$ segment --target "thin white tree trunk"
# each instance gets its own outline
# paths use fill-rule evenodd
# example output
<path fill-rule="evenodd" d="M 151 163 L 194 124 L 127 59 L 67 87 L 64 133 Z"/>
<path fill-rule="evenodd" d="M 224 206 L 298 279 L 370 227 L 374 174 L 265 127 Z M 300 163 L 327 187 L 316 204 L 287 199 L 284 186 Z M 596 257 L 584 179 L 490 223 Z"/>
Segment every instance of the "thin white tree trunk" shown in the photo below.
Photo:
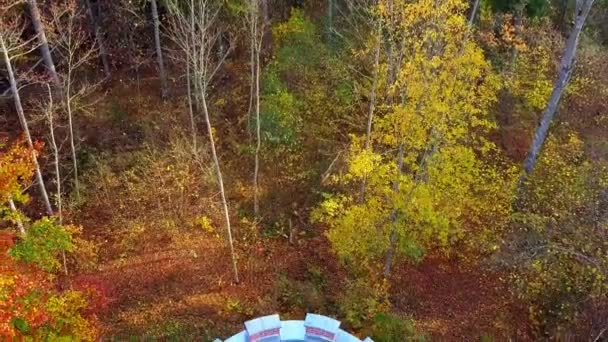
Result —
<path fill-rule="evenodd" d="M 69 140 L 70 142 L 71 155 L 73 167 L 74 184 L 74 188 L 76 195 L 77 200 L 81 199 L 80 198 L 80 192 L 78 172 L 78 163 L 76 150 L 75 137 L 73 125 L 72 98 L 71 100 L 71 61 L 68 67 L 67 81 L 65 90 L 66 102 L 66 108 L 68 119 Z"/>
<path fill-rule="evenodd" d="M 54 163 L 56 182 L 56 196 L 57 214 L 59 226 L 63 224 L 62 200 L 61 189 L 61 177 L 59 165 L 59 151 L 58 147 L 56 143 L 54 127 L 53 114 L 53 100 L 51 90 L 48 86 L 49 98 L 49 102 L 48 107 L 46 111 L 46 115 L 48 120 L 49 126 L 49 130 L 51 141 L 51 146 L 53 151 Z M 67 276 L 69 274 L 67 266 L 67 261 L 65 251 L 62 251 L 62 261 L 65 275 Z"/>
<path fill-rule="evenodd" d="M 254 182 L 254 214 L 257 218 L 259 215 L 259 187 L 258 183 L 260 158 L 261 142 L 261 135 L 260 112 L 260 63 L 259 50 L 256 54 L 256 73 L 255 77 L 256 83 L 255 99 L 256 103 L 256 142 L 255 159 Z"/>
<path fill-rule="evenodd" d="M 204 91 L 201 96 L 202 107 L 206 122 L 207 129 L 214 163 L 217 175 L 221 197 L 229 245 L 232 260 L 233 272 L 235 283 L 240 283 L 237 265 L 237 260 L 234 248 L 229 214 L 229 210 L 226 197 L 224 186 L 223 178 L 213 136 L 213 129 L 210 122 L 210 118 L 206 102 L 206 95 Z"/>
<path fill-rule="evenodd" d="M 256 124 L 256 145 L 255 156 L 254 177 L 253 181 L 254 185 L 254 215 L 257 219 L 259 216 L 259 186 L 258 182 L 259 174 L 260 154 L 261 146 L 261 134 L 260 111 L 260 74 L 261 70 L 260 65 L 260 60 L 261 40 L 258 35 L 258 0 L 254 0 L 255 6 L 255 11 L 252 16 L 251 20 L 252 30 L 252 39 L 254 44 L 252 45 L 255 56 L 255 102 Z"/>
<path fill-rule="evenodd" d="M 247 115 L 247 131 L 249 142 L 251 142 L 251 117 L 254 99 L 255 87 L 255 51 L 256 45 L 254 37 L 255 37 L 254 26 L 252 22 L 250 22 L 250 37 L 251 35 L 250 44 L 250 94 Z M 249 20 L 255 20 L 252 15 Z"/>
<path fill-rule="evenodd" d="M 161 95 L 163 99 L 168 99 L 168 87 L 167 78 L 164 65 L 163 57 L 160 40 L 160 23 L 158 13 L 157 4 L 156 0 L 151 0 L 151 7 L 153 19 L 154 27 L 155 46 L 156 48 L 157 61 L 159 69 L 159 73 L 161 85 Z"/>
<path fill-rule="evenodd" d="M 56 144 L 54 121 L 53 104 L 53 100 L 51 90 L 47 84 L 49 96 L 49 102 L 48 106 L 46 110 L 46 115 L 49 126 L 49 131 L 51 146 L 53 153 L 55 174 L 56 190 L 56 203 L 58 220 L 60 225 L 61 225 L 63 221 L 62 202 L 62 194 L 61 181 L 60 164 L 59 149 L 57 143 Z"/>
<path fill-rule="evenodd" d="M 561 59 L 558 77 L 554 84 L 554 87 L 548 103 L 544 111 L 539 125 L 536 130 L 531 146 L 523 166 L 524 170 L 524 174 L 520 180 L 520 187 L 525 179 L 532 171 L 545 140 L 551 123 L 556 113 L 562 95 L 568 83 L 573 70 L 576 52 L 581 32 L 587 17 L 593 4 L 594 0 L 583 0 L 580 6 L 577 6 L 577 13 L 575 23 L 570 35 L 566 43 L 564 53 Z"/>
<path fill-rule="evenodd" d="M 52 80 L 56 86 L 60 86 L 60 80 L 57 74 L 56 70 L 49 47 L 40 15 L 37 5 L 36 0 L 28 0 L 28 5 L 30 10 L 32 22 L 37 35 L 42 55 L 44 61 L 50 76 Z"/>
<path fill-rule="evenodd" d="M 33 160 L 35 168 L 36 177 L 39 187 L 43 202 L 45 206 L 47 214 L 52 215 L 53 211 L 51 206 L 42 175 L 40 167 L 29 129 L 28 124 L 23 109 L 20 98 L 16 80 L 13 71 L 8 51 L 2 36 L 0 34 L 0 47 L 3 53 L 12 93 L 16 109 L 20 122 L 28 143 L 29 148 L 32 150 Z"/>
<path fill-rule="evenodd" d="M 190 58 L 188 52 L 188 58 L 186 64 L 187 89 L 188 106 L 189 112 L 189 117 L 190 121 L 192 138 L 193 150 L 196 151 L 197 149 L 197 137 L 195 120 L 194 115 L 192 99 L 191 80 L 191 75 Z"/>
<path fill-rule="evenodd" d="M 17 218 L 17 219 L 16 223 L 18 228 L 21 235 L 25 235 L 26 234 L 25 229 L 23 223 L 20 218 Z M 16 213 L 18 212 L 14 202 L 13 199 L 9 199 L 9 206 L 10 210 Z"/>
<path fill-rule="evenodd" d="M 469 17 L 469 27 L 472 27 L 477 13 L 480 1 L 481 0 L 475 0 L 472 10 Z"/>

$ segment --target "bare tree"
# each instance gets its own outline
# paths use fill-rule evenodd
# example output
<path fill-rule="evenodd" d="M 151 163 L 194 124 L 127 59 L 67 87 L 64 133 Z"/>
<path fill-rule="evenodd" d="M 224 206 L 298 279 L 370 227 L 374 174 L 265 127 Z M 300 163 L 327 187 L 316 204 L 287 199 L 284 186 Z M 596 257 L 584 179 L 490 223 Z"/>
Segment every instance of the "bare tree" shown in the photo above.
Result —
<path fill-rule="evenodd" d="M 259 219 L 259 183 L 258 185 L 260 162 L 261 140 L 260 105 L 260 84 L 261 62 L 260 57 L 262 44 L 263 40 L 265 21 L 261 11 L 261 7 L 260 0 L 250 0 L 247 18 L 249 29 L 251 55 L 250 53 L 251 76 L 251 92 L 250 105 L 255 101 L 256 134 L 255 161 L 253 178 L 254 198 L 254 216 Z"/>
<path fill-rule="evenodd" d="M 60 86 L 60 81 L 56 71 L 55 65 L 51 54 L 39 11 L 37 5 L 36 0 L 27 0 L 28 6 L 30 10 L 32 22 L 38 38 L 39 44 L 44 61 L 50 76 L 54 83 L 58 86 Z"/>
<path fill-rule="evenodd" d="M 524 173 L 520 179 L 520 188 L 528 175 L 532 172 L 539 154 L 547 135 L 549 127 L 556 113 L 562 95 L 568 83 L 573 71 L 574 64 L 579 38 L 588 15 L 595 0 L 576 0 L 576 15 L 573 27 L 569 37 L 566 42 L 564 53 L 561 59 L 558 77 L 554 84 L 554 87 L 548 103 L 544 111 L 539 125 L 536 130 L 531 146 L 523 166 Z"/>
<path fill-rule="evenodd" d="M 186 67 L 186 77 L 187 97 L 189 118 L 192 138 L 193 151 L 197 151 L 197 131 L 193 105 L 194 94 L 192 92 L 193 71 L 197 68 L 193 68 L 194 62 L 193 57 L 195 53 L 194 47 L 196 27 L 195 22 L 195 0 L 190 0 L 186 8 L 180 8 L 177 2 L 167 2 L 168 9 L 171 14 L 168 27 L 168 35 L 179 48 L 179 52 L 175 58 L 179 61 L 184 63 Z"/>
<path fill-rule="evenodd" d="M 54 4 L 51 9 L 52 23 L 57 33 L 55 43 L 64 63 L 63 72 L 60 76 L 63 92 L 63 102 L 67 116 L 70 147 L 73 167 L 73 173 L 74 189 L 77 200 L 80 199 L 80 190 L 78 166 L 76 136 L 74 126 L 74 116 L 80 108 L 79 100 L 85 95 L 90 92 L 93 87 L 82 82 L 76 82 L 76 72 L 84 65 L 93 59 L 96 51 L 95 46 L 87 46 L 87 35 L 79 24 L 85 15 L 78 8 L 75 0 L 71 0 L 61 4 Z"/>
<path fill-rule="evenodd" d="M 4 20 L 4 18 L 12 18 L 6 13 L 1 13 L 4 21 L 0 25 L 0 46 L 9 79 L 10 86 L 16 110 L 29 147 L 32 151 L 36 177 L 40 192 L 46 211 L 50 215 L 54 214 L 51 206 L 39 163 L 36 150 L 29 129 L 28 123 L 24 112 L 19 93 L 19 88 L 11 60 L 24 55 L 36 49 L 38 46 L 34 45 L 28 49 L 24 50 L 36 37 L 23 43 L 20 38 L 24 27 L 15 18 Z M 8 8 L 2 9 L 7 12 Z"/>
<path fill-rule="evenodd" d="M 63 212 L 62 189 L 60 166 L 60 151 L 57 142 L 55 131 L 56 127 L 53 98 L 50 86 L 47 83 L 48 98 L 48 102 L 40 107 L 43 115 L 46 120 L 49 127 L 49 135 L 50 145 L 53 155 L 53 163 L 54 167 L 56 190 L 55 199 L 55 203 L 57 210 L 56 214 L 61 225 L 63 222 Z"/>
<path fill-rule="evenodd" d="M 98 46 L 100 58 L 101 58 L 104 71 L 106 78 L 109 78 L 111 75 L 111 69 L 104 41 L 103 34 L 101 27 L 98 21 L 99 10 L 96 13 L 90 2 L 90 0 L 86 0 L 86 5 L 87 9 L 90 19 L 91 26 Z M 97 8 L 99 9 L 99 2 L 97 2 Z"/>
<path fill-rule="evenodd" d="M 213 161 L 215 167 L 226 227 L 227 236 L 232 262 L 234 281 L 239 284 L 239 278 L 236 253 L 234 249 L 228 204 L 225 191 L 223 177 L 214 138 L 214 130 L 211 123 L 209 110 L 207 102 L 209 87 L 215 75 L 222 65 L 230 49 L 216 61 L 215 57 L 220 31 L 216 20 L 220 9 L 216 6 L 214 1 L 208 0 L 190 0 L 190 11 L 184 11 L 176 0 L 170 2 L 172 17 L 176 22 L 173 26 L 184 25 L 192 30 L 191 53 L 185 54 L 190 58 L 188 62 L 192 68 L 195 87 L 200 93 L 197 97 L 205 119 Z"/>
<path fill-rule="evenodd" d="M 157 2 L 156 0 L 151 0 L 151 8 L 153 20 L 154 27 L 155 45 L 158 66 L 161 85 L 161 95 L 163 99 L 167 99 L 169 92 L 166 73 L 164 65 L 163 56 L 160 39 L 160 22 L 158 13 Z"/>

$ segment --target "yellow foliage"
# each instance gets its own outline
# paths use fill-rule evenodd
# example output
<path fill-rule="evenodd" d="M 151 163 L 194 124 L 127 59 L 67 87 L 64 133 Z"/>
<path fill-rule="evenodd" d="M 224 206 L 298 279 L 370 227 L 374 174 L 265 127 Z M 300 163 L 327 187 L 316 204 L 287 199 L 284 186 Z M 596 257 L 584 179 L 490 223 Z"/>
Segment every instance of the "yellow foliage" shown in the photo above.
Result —
<path fill-rule="evenodd" d="M 466 4 L 462 0 L 409 2 L 395 0 L 391 11 L 386 1 L 380 1 L 378 9 L 386 29 L 403 49 L 403 60 L 395 61 L 389 56 L 383 58 L 379 88 L 386 93 L 379 101 L 372 137 L 373 150 L 361 147 L 361 138 L 353 138 L 348 160 L 348 172 L 336 179 L 348 189 L 360 189 L 356 184 L 366 181 L 364 200 L 353 200 L 361 196 L 338 195 L 328 196 L 314 216 L 329 225 L 328 237 L 340 258 L 356 261 L 359 265 L 371 265 L 390 249 L 390 234 L 397 236 L 396 251 L 401 254 L 418 260 L 427 248 L 434 246 L 447 250 L 455 244 L 469 244 L 468 248 L 481 251 L 496 248 L 499 230 L 507 223 L 515 175 L 513 169 L 499 163 L 489 164 L 483 160 L 502 160 L 494 146 L 485 136 L 496 127 L 488 111 L 496 100 L 500 82 L 481 50 L 473 41 L 467 39 L 467 24 L 463 14 Z M 393 84 L 387 73 L 392 68 L 396 72 Z M 404 151 L 402 161 L 395 158 L 400 147 Z"/>

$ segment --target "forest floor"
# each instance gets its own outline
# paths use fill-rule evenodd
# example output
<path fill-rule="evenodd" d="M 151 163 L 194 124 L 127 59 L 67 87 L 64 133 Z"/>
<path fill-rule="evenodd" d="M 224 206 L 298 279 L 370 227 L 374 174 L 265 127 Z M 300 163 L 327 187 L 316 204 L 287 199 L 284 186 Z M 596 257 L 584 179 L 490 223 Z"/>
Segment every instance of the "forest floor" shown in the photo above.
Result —
<path fill-rule="evenodd" d="M 345 275 L 319 227 L 300 227 L 308 232 L 291 244 L 282 237 L 237 242 L 241 282 L 237 285 L 233 281 L 228 250 L 223 239 L 199 233 L 181 233 L 162 243 L 157 242 L 131 253 L 123 253 L 105 226 L 105 218 L 90 212 L 76 214 L 74 219 L 85 227 L 85 235 L 97 243 L 101 253 L 99 263 L 93 271 L 72 273 L 70 283 L 78 285 L 88 284 L 99 290 L 103 298 L 97 304 L 96 312 L 105 339 L 120 340 L 145 336 L 153 338 L 196 336 L 203 340 L 229 336 L 241 330 L 244 321 L 265 314 L 280 313 L 283 318 L 303 318 L 307 310 L 289 308 L 277 298 L 291 295 L 285 291 L 299 291 L 305 283 L 321 277 L 326 293 L 312 301 L 312 308 L 335 308 L 335 299 L 344 285 Z M 478 340 L 486 336 L 525 336 L 526 315 L 516 315 L 499 274 L 478 266 L 465 265 L 457 261 L 431 257 L 417 265 L 398 264 L 390 280 L 391 300 L 394 311 L 411 317 L 419 329 L 433 340 L 464 341 Z M 157 99 L 157 84 L 149 78 L 143 78 L 137 86 L 131 81 L 117 81 L 106 87 L 109 96 L 126 110 L 144 118 L 147 114 L 132 98 Z M 93 136 L 97 147 L 131 149 L 132 137 L 113 127 L 104 127 L 94 123 L 83 128 L 84 134 Z M 296 284 L 286 290 L 281 279 L 288 279 Z M 155 107 L 155 103 L 147 103 L 145 107 Z"/>
<path fill-rule="evenodd" d="M 179 334 L 191 333 L 208 338 L 225 337 L 242 329 L 243 322 L 256 316 L 280 312 L 284 318 L 303 318 L 305 311 L 282 312 L 282 304 L 276 302 L 277 283 L 282 274 L 291 279 L 308 279 L 311 265 L 319 265 L 327 277 L 329 298 L 340 288 L 341 272 L 330 252 L 330 247 L 324 238 L 305 239 L 293 247 L 284 240 L 271 240 L 260 242 L 239 250 L 241 284 L 233 284 L 227 249 L 221 240 L 191 236 L 161 250 L 105 261 L 95 273 L 78 275 L 73 281 L 77 283 L 92 283 L 105 290 L 108 302 L 100 315 L 103 334 L 121 340 L 129 336 L 172 336 L 172 329 L 179 330 Z M 476 267 L 463 267 L 456 262 L 432 258 L 418 265 L 399 265 L 391 281 L 391 300 L 395 311 L 411 316 L 419 329 L 434 340 L 465 341 L 478 340 L 484 336 L 525 336 L 524 331 L 517 331 L 526 323 L 513 321 L 513 309 L 498 274 Z"/>

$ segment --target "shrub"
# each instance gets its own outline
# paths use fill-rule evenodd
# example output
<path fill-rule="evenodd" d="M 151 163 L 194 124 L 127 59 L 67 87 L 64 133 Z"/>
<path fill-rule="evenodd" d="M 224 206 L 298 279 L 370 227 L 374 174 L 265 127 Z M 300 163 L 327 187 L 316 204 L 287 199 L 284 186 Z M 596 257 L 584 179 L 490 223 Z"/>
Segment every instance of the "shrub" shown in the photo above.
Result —
<path fill-rule="evenodd" d="M 345 319 L 345 321 L 355 328 L 361 328 L 365 324 L 371 321 L 379 314 L 386 311 L 390 308 L 390 304 L 388 300 L 388 283 L 384 280 L 373 283 L 369 282 L 366 277 L 362 277 L 348 283 L 344 293 L 338 298 L 338 305 L 341 312 Z"/>
<path fill-rule="evenodd" d="M 51 218 L 45 217 L 33 223 L 28 229 L 27 233 L 10 251 L 10 255 L 17 260 L 35 264 L 44 270 L 49 272 L 56 271 L 61 265 L 58 258 L 62 252 L 69 252 L 74 250 L 74 244 L 71 231 L 65 227 L 59 225 Z"/>
<path fill-rule="evenodd" d="M 326 299 L 323 294 L 312 282 L 295 280 L 291 279 L 284 275 L 280 275 L 278 280 L 276 289 L 277 293 L 277 302 L 287 310 L 295 310 L 302 309 L 317 312 L 324 312 L 326 305 Z"/>
<path fill-rule="evenodd" d="M 379 313 L 374 317 L 371 335 L 375 342 L 386 342 L 401 341 L 405 340 L 410 341 L 423 341 L 425 340 L 416 330 L 413 322 L 409 319 L 390 313 Z"/>

